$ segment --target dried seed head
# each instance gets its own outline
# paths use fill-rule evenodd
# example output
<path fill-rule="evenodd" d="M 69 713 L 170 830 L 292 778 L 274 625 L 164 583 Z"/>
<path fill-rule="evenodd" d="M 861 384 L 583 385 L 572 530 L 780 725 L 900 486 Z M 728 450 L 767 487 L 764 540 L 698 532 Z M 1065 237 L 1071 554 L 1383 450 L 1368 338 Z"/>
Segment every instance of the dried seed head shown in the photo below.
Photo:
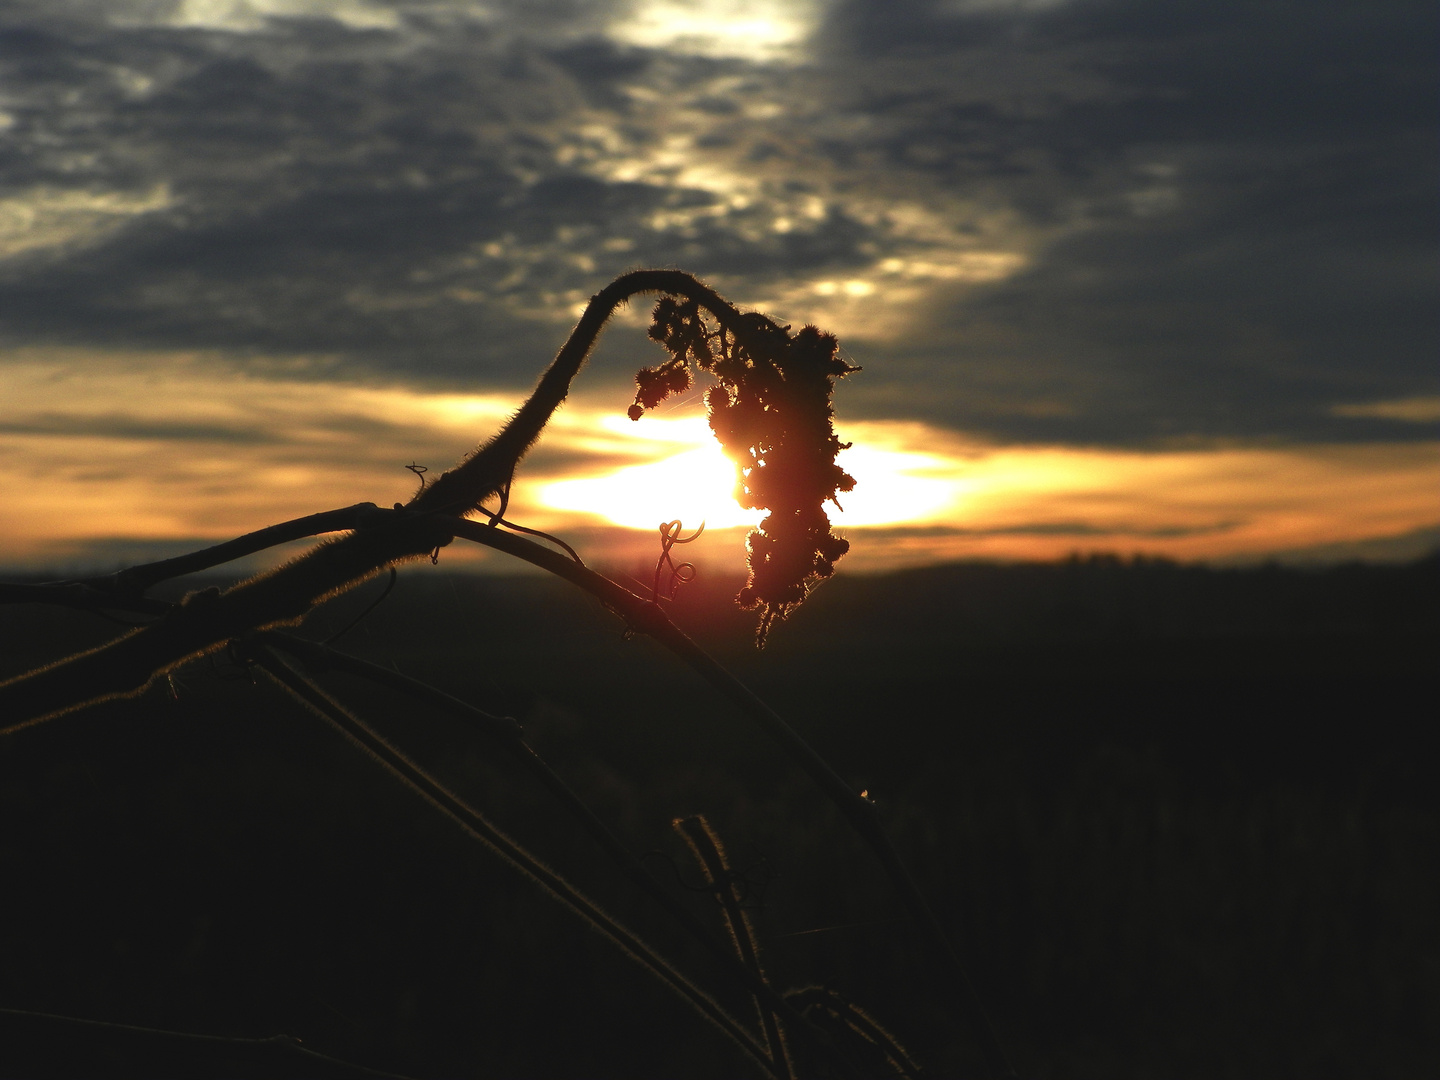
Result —
<path fill-rule="evenodd" d="M 839 451 L 847 447 L 834 435 L 831 399 L 835 379 L 857 370 L 839 357 L 836 338 L 809 325 L 795 334 L 755 312 L 711 330 L 696 301 L 680 302 L 666 296 L 657 303 L 649 335 L 672 353 L 668 362 L 637 373 L 637 397 L 628 414 L 635 420 L 669 396 L 691 387 L 691 361 L 717 379 L 705 396 L 711 429 L 737 468 L 736 500 L 744 507 L 769 511 L 748 541 L 750 579 L 737 598 L 742 607 L 761 609 L 756 642 L 762 646 L 772 624 L 802 600 L 815 582 L 831 575 L 836 561 L 848 551 L 849 542 L 833 534 L 823 503 L 853 489 L 855 481 L 834 462 Z"/>

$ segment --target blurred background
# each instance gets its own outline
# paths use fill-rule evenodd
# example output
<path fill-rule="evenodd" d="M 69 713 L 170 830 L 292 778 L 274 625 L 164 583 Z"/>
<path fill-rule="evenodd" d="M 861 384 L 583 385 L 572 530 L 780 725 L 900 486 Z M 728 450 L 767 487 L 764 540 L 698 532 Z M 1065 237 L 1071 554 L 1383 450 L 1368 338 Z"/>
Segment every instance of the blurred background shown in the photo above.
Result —
<path fill-rule="evenodd" d="M 649 584 L 662 521 L 707 522 L 673 615 L 777 706 L 876 805 L 949 926 L 1022 1076 L 1421 1076 L 1438 1068 L 1440 812 L 1433 786 L 1440 502 L 1436 10 L 1426 3 L 1084 0 L 494 0 L 8 0 L 0 14 L 0 563 L 15 580 L 107 571 L 334 506 L 407 499 L 415 465 L 445 469 L 516 409 L 592 294 L 628 268 L 671 265 L 697 274 L 741 306 L 835 332 L 856 372 L 836 387 L 836 423 L 857 488 L 832 515 L 853 551 L 759 654 L 735 605 L 747 526 L 696 390 L 631 423 L 634 370 L 657 361 L 643 302 L 621 312 L 517 480 L 510 517 L 557 533 L 624 582 Z M 731 1077 L 749 1067 L 628 962 L 272 689 L 217 659 L 145 694 L 0 739 L 0 1007 L 239 1037 L 291 1032 L 328 1054 L 407 1075 Z M 689 676 L 583 596 L 459 544 L 411 568 L 343 645 L 523 721 L 535 745 L 705 918 L 712 917 L 669 819 L 704 812 L 730 847 L 778 985 L 843 989 L 942 1076 L 977 1074 L 973 1045 L 935 1010 L 913 941 L 872 864 L 800 779 Z M 656 913 L 614 881 L 552 805 L 463 730 L 363 687 L 336 691 L 625 919 L 665 937 Z M 61 1026 L 0 1012 L 0 1046 L 30 1074 L 261 1075 L 255 1058 Z M 120 629 L 89 614 L 0 607 L 0 677 L 102 642 Z M 316 614 L 300 632 L 325 637 L 379 595 L 378 580 Z"/>
<path fill-rule="evenodd" d="M 836 575 L 755 651 L 752 618 L 732 603 L 739 580 L 706 576 L 679 591 L 671 615 L 790 720 L 876 808 L 952 937 L 1021 1077 L 1422 1077 L 1436 1064 L 1440 809 L 1433 778 L 1440 562 L 1426 563 L 1317 570 L 1218 569 L 1100 559 L 1008 566 L 964 564 L 879 575 Z M 142 697 L 27 728 L 0 743 L 1 866 L 0 1007 L 239 1037 L 292 1033 L 329 1055 L 410 1076 L 730 1078 L 757 1074 L 723 1039 L 614 948 L 268 683 L 218 659 L 186 668 Z M 938 1007 L 923 953 L 877 864 L 812 784 L 707 686 L 580 591 L 553 579 L 446 573 L 425 563 L 404 569 L 391 595 L 337 644 L 524 722 L 527 738 L 693 912 L 721 932 L 716 907 L 669 821 L 704 813 L 727 846 L 776 986 L 827 985 L 862 1005 L 937 1076 L 984 1076 L 973 1041 Z M 703 976 L 710 970 L 649 900 L 637 897 L 551 798 L 475 732 L 375 688 L 330 674 L 326 686 L 542 858 Z M 316 1075 L 261 1059 L 0 1015 L 0 1040 L 30 1075 Z M 0 628 L 6 675 L 112 636 L 116 628 L 85 612 L 9 607 Z M 306 620 L 304 636 L 325 638 L 360 613 L 384 585 L 376 580 Z"/>

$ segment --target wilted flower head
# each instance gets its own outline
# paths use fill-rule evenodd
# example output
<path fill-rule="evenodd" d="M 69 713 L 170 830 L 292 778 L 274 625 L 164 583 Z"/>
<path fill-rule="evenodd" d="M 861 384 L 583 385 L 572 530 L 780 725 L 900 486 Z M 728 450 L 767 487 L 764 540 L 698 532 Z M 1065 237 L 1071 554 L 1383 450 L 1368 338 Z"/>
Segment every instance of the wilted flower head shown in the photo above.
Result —
<path fill-rule="evenodd" d="M 857 370 L 839 358 L 836 338 L 809 325 L 795 334 L 754 312 L 709 328 L 697 302 L 658 301 L 649 334 L 672 354 L 669 361 L 637 373 L 638 393 L 628 415 L 637 420 L 666 397 L 691 387 L 691 362 L 717 379 L 705 395 L 711 429 L 737 468 L 736 500 L 744 507 L 769 511 L 747 540 L 750 578 L 737 600 L 744 607 L 762 609 L 756 640 L 762 645 L 773 622 L 803 600 L 812 584 L 833 574 L 835 562 L 848 551 L 849 541 L 834 535 L 823 503 L 853 489 L 855 481 L 834 462 L 839 451 L 847 447 L 834 435 L 831 399 L 835 379 Z"/>

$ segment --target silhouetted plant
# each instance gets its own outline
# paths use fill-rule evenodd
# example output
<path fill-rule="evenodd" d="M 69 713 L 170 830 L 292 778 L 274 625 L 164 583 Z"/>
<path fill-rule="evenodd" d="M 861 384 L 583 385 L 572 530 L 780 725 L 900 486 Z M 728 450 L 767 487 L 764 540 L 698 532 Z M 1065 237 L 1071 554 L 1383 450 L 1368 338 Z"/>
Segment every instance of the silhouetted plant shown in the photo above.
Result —
<path fill-rule="evenodd" d="M 807 324 L 797 335 L 756 312 L 710 328 L 698 299 L 679 302 L 667 296 L 657 302 L 649 335 L 672 354 L 666 363 L 637 373 L 638 393 L 628 415 L 635 421 L 667 397 L 691 388 L 691 363 L 715 377 L 705 396 L 711 429 L 738 469 L 735 500 L 744 507 L 768 512 L 747 540 L 750 579 L 738 598 L 743 608 L 761 608 L 756 642 L 762 646 L 772 624 L 803 600 L 812 582 L 832 575 L 835 562 L 849 550 L 849 541 L 834 535 L 824 504 L 853 489 L 855 481 L 834 462 L 839 451 L 847 447 L 834 433 L 831 399 L 835 379 L 859 370 L 840 359 L 835 337 Z"/>
<path fill-rule="evenodd" d="M 541 535 L 505 519 L 514 469 L 563 400 L 605 322 L 619 304 L 639 294 L 660 292 L 650 335 L 671 353 L 665 364 L 641 371 L 632 418 L 690 384 L 692 363 L 717 380 L 706 396 L 712 430 L 738 466 L 740 501 L 768 513 L 749 541 L 750 580 L 738 599 L 759 610 L 759 642 L 849 547 L 833 534 L 823 504 L 855 484 L 839 467 L 830 398 L 835 379 L 855 370 L 838 358 L 835 338 L 808 325 L 797 334 L 757 313 L 742 313 L 701 282 L 679 271 L 641 270 L 622 276 L 596 295 L 530 397 L 500 432 L 453 468 L 421 486 L 409 503 L 385 510 L 367 502 L 282 523 L 200 551 L 102 576 L 40 585 L 0 585 L 0 601 L 46 603 L 151 618 L 103 646 L 62 659 L 0 685 L 0 734 L 112 698 L 136 695 L 189 660 L 224 650 L 240 664 L 257 668 L 432 805 L 631 955 L 777 1079 L 793 1076 L 784 1029 L 805 1042 L 806 1058 L 832 1076 L 866 1076 L 877 1051 L 901 1076 L 915 1073 L 900 1046 L 859 1010 L 810 995 L 790 1002 L 768 984 L 749 925 L 730 886 L 728 866 L 715 835 L 698 819 L 680 825 L 722 904 L 731 939 L 730 949 L 680 905 L 523 740 L 518 725 L 395 672 L 284 632 L 317 605 L 402 562 L 430 556 L 459 537 L 500 550 L 558 575 L 594 595 L 629 625 L 664 645 L 765 731 L 820 787 L 877 855 L 924 941 L 938 993 L 970 1027 L 993 1075 L 1012 1075 L 976 997 L 936 919 L 894 851 L 868 799 L 839 777 L 789 725 L 677 628 L 660 605 L 659 576 L 671 544 L 687 542 L 674 521 L 661 526 L 663 552 L 651 597 L 640 596 L 585 566 L 574 550 L 554 537 L 564 554 L 515 533 Z M 465 720 L 544 784 L 635 886 L 645 891 L 720 962 L 725 977 L 754 998 L 761 1023 L 756 1035 L 651 945 L 484 818 L 316 682 L 312 675 L 334 668 L 400 690 L 423 704 Z M 151 586 L 296 539 L 341 531 L 299 558 L 231 588 L 196 591 L 174 605 L 146 595 Z M 861 1036 L 868 1048 L 859 1056 L 826 1033 L 838 1023 Z"/>

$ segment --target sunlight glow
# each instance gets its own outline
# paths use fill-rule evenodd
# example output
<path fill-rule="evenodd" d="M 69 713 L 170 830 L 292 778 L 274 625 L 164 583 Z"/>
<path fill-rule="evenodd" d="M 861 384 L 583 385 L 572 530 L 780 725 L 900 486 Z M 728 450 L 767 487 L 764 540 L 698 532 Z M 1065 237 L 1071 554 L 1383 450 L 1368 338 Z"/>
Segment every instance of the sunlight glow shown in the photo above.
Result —
<path fill-rule="evenodd" d="M 137 216 L 168 207 L 173 202 L 167 186 L 158 185 L 145 192 L 91 191 L 41 186 L 0 198 L 0 260 L 33 250 L 98 242 Z"/>
<path fill-rule="evenodd" d="M 554 482 L 545 486 L 540 498 L 547 507 L 597 515 L 611 523 L 635 529 L 654 530 L 660 523 L 678 519 L 691 531 L 703 520 L 710 529 L 757 524 L 763 514 L 743 509 L 734 501 L 735 467 L 714 443 L 645 464 L 626 467 L 607 475 Z"/>
<path fill-rule="evenodd" d="M 469 395 L 291 378 L 228 366 L 222 357 L 197 354 L 108 354 L 54 349 L 12 355 L 6 369 L 0 441 L 0 566 L 51 566 L 111 560 L 161 544 L 211 542 L 287 519 L 365 500 L 385 505 L 410 498 L 418 481 L 405 467 L 414 462 L 437 474 L 496 431 L 519 405 L 519 395 Z M 1440 443 L 1420 442 L 1151 450 L 989 444 L 917 422 L 841 421 L 837 434 L 855 445 L 838 459 L 858 482 L 829 513 L 853 545 L 844 567 L 863 571 L 965 558 L 1052 558 L 1097 551 L 1230 561 L 1310 548 L 1426 536 L 1440 524 Z M 635 423 L 617 411 L 616 401 L 574 397 L 554 417 L 535 453 L 520 466 L 507 517 L 572 539 L 587 559 L 654 559 L 656 526 L 678 518 L 689 531 L 706 521 L 706 536 L 686 557 L 743 566 L 743 532 L 761 516 L 734 503 L 734 467 L 713 440 L 697 393 Z M 458 546 L 445 557 L 452 566 L 476 555 Z M 274 364 L 277 372 L 306 370 L 299 358 Z"/>
<path fill-rule="evenodd" d="M 1342 404 L 1332 407 L 1331 414 L 1337 417 L 1387 420 L 1411 423 L 1433 423 L 1440 420 L 1440 396 L 1422 396 L 1402 399 L 1361 403 Z"/>
<path fill-rule="evenodd" d="M 735 467 L 715 443 L 703 415 L 670 420 L 646 418 L 638 425 L 622 415 L 605 416 L 600 426 L 621 436 L 639 431 L 665 457 L 598 476 L 563 480 L 545 485 L 539 499 L 548 508 L 593 514 L 619 526 L 650 530 L 662 522 L 678 518 L 690 526 L 704 519 L 712 529 L 758 524 L 763 513 L 743 509 L 734 501 Z M 837 462 L 857 479 L 857 488 L 839 499 L 844 508 L 826 507 L 838 526 L 871 526 L 926 520 L 939 516 L 956 501 L 955 486 L 944 473 L 947 461 L 929 454 L 856 445 L 842 452 Z"/>
<path fill-rule="evenodd" d="M 167 20 L 170 25 L 237 32 L 252 32 L 264 29 L 267 20 L 274 18 L 332 19 L 352 29 L 394 29 L 400 22 L 398 13 L 365 0 L 182 0 Z"/>
<path fill-rule="evenodd" d="M 830 517 L 838 527 L 860 527 L 934 520 L 955 506 L 961 489 L 943 474 L 949 462 L 929 454 L 883 449 L 857 444 L 841 452 L 837 460 L 856 480 L 856 489 L 840 496 L 841 511 L 831 509 Z"/>
<path fill-rule="evenodd" d="M 628 17 L 611 25 L 609 35 L 625 44 L 718 57 L 732 57 L 762 62 L 790 57 L 807 40 L 818 18 L 816 3 L 800 0 L 640 0 Z"/>

